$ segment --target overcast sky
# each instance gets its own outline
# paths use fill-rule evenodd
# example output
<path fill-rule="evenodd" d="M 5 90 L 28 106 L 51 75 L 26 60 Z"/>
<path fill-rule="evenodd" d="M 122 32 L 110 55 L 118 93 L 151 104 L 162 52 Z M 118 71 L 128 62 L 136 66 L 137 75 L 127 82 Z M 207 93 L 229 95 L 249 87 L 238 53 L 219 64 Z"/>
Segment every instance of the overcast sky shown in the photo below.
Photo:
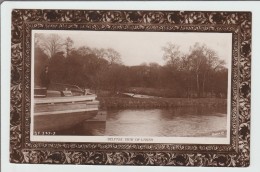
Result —
<path fill-rule="evenodd" d="M 176 44 L 180 46 L 180 50 L 184 53 L 188 52 L 190 46 L 194 45 L 194 43 L 198 42 L 202 44 L 206 44 L 210 48 L 216 51 L 219 56 L 219 58 L 225 60 L 227 67 L 230 67 L 230 61 L 232 53 L 232 37 L 231 33 L 212 33 L 170 32 L 134 32 L 112 31 L 61 31 L 53 30 L 51 31 L 46 30 L 42 31 L 34 31 L 34 33 L 52 33 L 59 34 L 63 38 L 70 37 L 74 42 L 74 47 L 87 46 L 91 48 L 112 48 L 119 52 L 121 55 L 122 60 L 125 65 L 138 65 L 142 63 L 148 63 L 155 62 L 162 65 L 166 63 L 165 62 L 162 57 L 163 55 L 162 47 L 166 45 L 168 41 Z"/>

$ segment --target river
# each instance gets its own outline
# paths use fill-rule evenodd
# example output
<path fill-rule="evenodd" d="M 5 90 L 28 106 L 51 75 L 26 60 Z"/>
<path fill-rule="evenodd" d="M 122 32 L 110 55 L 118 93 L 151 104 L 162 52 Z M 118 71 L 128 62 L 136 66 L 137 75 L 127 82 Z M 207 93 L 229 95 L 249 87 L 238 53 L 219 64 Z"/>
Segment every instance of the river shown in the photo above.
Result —
<path fill-rule="evenodd" d="M 179 108 L 165 109 L 135 109 L 113 110 L 108 110 L 106 120 L 107 121 L 103 122 L 84 121 L 76 126 L 66 130 L 62 131 L 57 131 L 56 135 L 77 135 L 100 136 L 131 136 L 176 137 L 226 137 L 227 119 L 226 108 L 222 107 L 177 107 Z"/>

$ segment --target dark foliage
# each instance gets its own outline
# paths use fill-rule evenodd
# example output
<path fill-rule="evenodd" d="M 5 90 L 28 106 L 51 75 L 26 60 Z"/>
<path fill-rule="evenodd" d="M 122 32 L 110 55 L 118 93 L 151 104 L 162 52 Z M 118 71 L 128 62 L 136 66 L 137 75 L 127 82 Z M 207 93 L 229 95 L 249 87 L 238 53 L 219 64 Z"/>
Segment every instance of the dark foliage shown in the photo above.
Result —
<path fill-rule="evenodd" d="M 68 36 L 67 40 L 71 40 L 69 48 L 65 42 L 63 51 L 60 46 L 51 57 L 47 55 L 43 45 L 39 43 L 35 47 L 35 85 L 40 85 L 39 76 L 44 67 L 48 65 L 49 69 L 51 84 L 51 88 L 57 88 L 53 85 L 59 83 L 77 85 L 83 88 L 89 88 L 93 90 L 97 93 L 108 90 L 110 94 L 115 95 L 121 92 L 131 92 L 137 94 L 143 94 L 161 97 L 215 97 L 226 98 L 227 94 L 227 89 L 228 71 L 223 65 L 223 61 L 219 60 L 216 54 L 213 50 L 208 49 L 205 45 L 201 45 L 197 43 L 192 47 L 190 54 L 183 55 L 179 50 L 177 45 L 169 43 L 163 48 L 164 54 L 163 58 L 167 63 L 163 66 L 156 63 L 144 64 L 136 66 L 126 66 L 122 64 L 120 55 L 115 49 L 92 49 L 88 47 L 81 47 L 77 49 L 73 48 L 73 42 Z M 60 41 L 62 40 L 55 35 L 48 39 L 55 38 Z"/>

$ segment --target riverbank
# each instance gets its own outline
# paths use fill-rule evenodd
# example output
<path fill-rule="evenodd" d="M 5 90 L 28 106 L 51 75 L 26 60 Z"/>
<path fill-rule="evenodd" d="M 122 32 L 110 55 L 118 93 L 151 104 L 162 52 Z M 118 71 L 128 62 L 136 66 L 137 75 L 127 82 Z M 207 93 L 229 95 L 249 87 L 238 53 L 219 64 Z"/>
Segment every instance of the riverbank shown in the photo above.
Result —
<path fill-rule="evenodd" d="M 219 106 L 223 106 L 223 107 L 227 106 L 227 99 L 213 98 L 147 98 L 143 98 L 113 97 L 97 97 L 100 102 L 100 108 L 103 109 L 115 109 L 136 108 L 170 108 L 177 107 L 198 106 L 206 106 L 210 107 L 212 106 L 216 107 Z"/>

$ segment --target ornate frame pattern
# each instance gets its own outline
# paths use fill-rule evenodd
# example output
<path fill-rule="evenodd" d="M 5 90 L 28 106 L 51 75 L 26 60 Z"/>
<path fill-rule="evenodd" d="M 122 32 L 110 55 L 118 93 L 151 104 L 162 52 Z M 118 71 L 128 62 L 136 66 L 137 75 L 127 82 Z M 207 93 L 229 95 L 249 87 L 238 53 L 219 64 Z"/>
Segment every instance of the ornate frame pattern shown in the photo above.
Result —
<path fill-rule="evenodd" d="M 103 11 L 67 10 L 37 10 L 15 9 L 12 11 L 11 80 L 11 105 L 10 138 L 10 162 L 15 163 L 32 163 L 85 164 L 128 165 L 154 165 L 177 166 L 249 166 L 250 128 L 250 104 L 251 70 L 251 12 L 221 12 L 177 11 Z M 31 31 L 34 29 L 71 30 L 101 30 L 128 31 L 195 32 L 227 32 L 232 33 L 233 37 L 232 55 L 231 116 L 230 144 L 226 145 L 217 145 L 211 144 L 207 145 L 193 144 L 156 144 L 116 143 L 65 143 L 43 142 L 30 142 L 30 114 L 31 98 L 30 94 L 31 84 Z"/>

